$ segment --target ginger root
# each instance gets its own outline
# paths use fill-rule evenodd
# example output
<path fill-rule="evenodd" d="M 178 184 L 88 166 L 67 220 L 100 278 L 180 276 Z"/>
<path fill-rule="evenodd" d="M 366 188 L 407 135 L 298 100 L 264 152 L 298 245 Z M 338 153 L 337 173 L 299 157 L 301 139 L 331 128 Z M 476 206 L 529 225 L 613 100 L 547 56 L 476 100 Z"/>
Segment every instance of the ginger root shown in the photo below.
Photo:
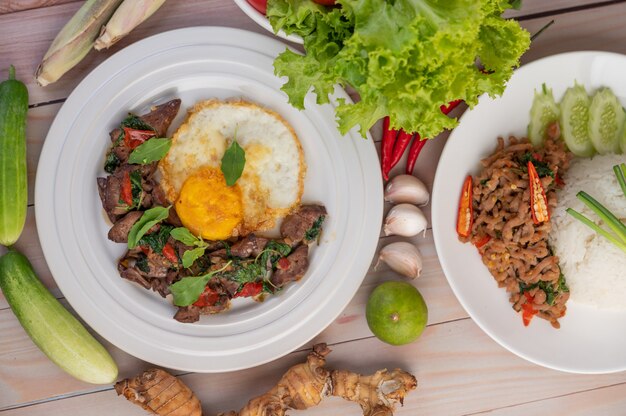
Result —
<path fill-rule="evenodd" d="M 125 379 L 115 384 L 115 389 L 118 395 L 123 395 L 130 401 L 157 415 L 164 416 L 202 416 L 201 404 L 199 400 L 191 390 L 179 379 L 160 369 L 151 369 L 131 379 Z"/>
<path fill-rule="evenodd" d="M 336 396 L 359 404 L 363 411 L 364 416 L 392 416 L 397 403 L 402 404 L 406 394 L 417 387 L 417 382 L 414 376 L 400 369 L 391 371 L 381 370 L 366 376 L 343 370 L 338 371 L 325 369 L 326 357 L 331 351 L 326 344 L 317 344 L 309 354 L 306 362 L 291 367 L 274 387 L 266 393 L 250 400 L 246 406 L 238 412 L 221 413 L 217 416 L 285 416 L 288 409 L 303 410 L 318 405 L 325 396 Z M 199 400 L 195 396 L 180 380 L 161 370 L 147 371 L 131 380 L 127 379 L 117 383 L 114 389 L 129 400 L 159 415 L 178 416 L 200 416 L 202 413 Z"/>

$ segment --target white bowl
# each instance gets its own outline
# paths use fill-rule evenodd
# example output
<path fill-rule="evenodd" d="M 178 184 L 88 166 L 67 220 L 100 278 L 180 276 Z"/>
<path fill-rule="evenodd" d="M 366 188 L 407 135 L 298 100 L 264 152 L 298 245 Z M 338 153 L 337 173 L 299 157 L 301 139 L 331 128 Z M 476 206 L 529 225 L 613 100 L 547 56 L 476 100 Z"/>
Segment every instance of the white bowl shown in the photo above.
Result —
<path fill-rule="evenodd" d="M 288 35 L 282 29 L 277 33 L 275 33 L 267 17 L 263 14 L 257 10 L 245 0 L 234 0 L 238 7 L 249 17 L 262 27 L 273 34 L 279 37 L 292 42 L 300 44 L 303 44 L 303 40 L 300 36 L 293 34 Z"/>
<path fill-rule="evenodd" d="M 581 83 L 591 92 L 601 86 L 610 87 L 621 100 L 622 105 L 626 104 L 626 56 L 607 52 L 575 52 L 552 56 L 533 62 L 518 69 L 511 78 L 502 97 L 494 99 L 482 95 L 477 106 L 463 115 L 458 126 L 449 137 L 439 161 L 433 187 L 432 220 L 435 244 L 443 270 L 455 294 L 473 320 L 494 340 L 517 355 L 542 366 L 574 373 L 606 373 L 626 370 L 626 333 L 620 328 L 626 328 L 626 313 L 601 310 L 568 301 L 566 315 L 559 320 L 561 329 L 553 329 L 548 321 L 536 317 L 527 328 L 523 326 L 521 316 L 512 309 L 505 290 L 497 287 L 495 280 L 484 265 L 478 252 L 473 245 L 459 242 L 456 231 L 457 208 L 463 181 L 467 175 L 479 173 L 481 159 L 495 151 L 497 137 L 525 136 L 529 119 L 529 113 L 535 89 L 540 90 L 543 83 L 553 89 L 555 99 L 560 100 L 565 90 L 576 82 Z"/>
<path fill-rule="evenodd" d="M 382 180 L 373 139 L 363 140 L 355 129 L 344 138 L 337 131 L 333 104 L 317 106 L 313 95 L 307 97 L 306 110 L 300 111 L 293 108 L 280 88 L 282 81 L 273 74 L 273 59 L 285 49 L 277 39 L 237 29 L 202 27 L 171 31 L 137 42 L 114 55 L 89 74 L 69 96 L 52 124 L 40 157 L 35 190 L 38 231 L 45 257 L 59 287 L 76 312 L 96 331 L 118 347 L 139 358 L 158 365 L 187 371 L 220 372 L 252 367 L 285 355 L 310 340 L 334 320 L 353 297 L 368 269 L 376 248 L 382 220 Z M 184 118 L 186 110 L 197 101 L 212 98 L 246 98 L 278 112 L 292 125 L 302 144 L 307 165 L 303 201 L 323 203 L 329 212 L 320 245 L 312 249 L 309 269 L 303 278 L 262 303 L 237 299 L 226 313 L 203 317 L 195 324 L 183 324 L 172 319 L 176 310 L 169 301 L 120 277 L 116 266 L 127 247 L 107 240 L 110 224 L 106 221 L 97 192 L 96 177 L 104 176 L 103 159 L 110 142 L 107 134 L 130 111 L 142 114 L 152 106 L 176 97 L 183 99 L 181 109 L 173 124 L 173 129 Z M 349 99 L 346 93 L 338 89 L 335 97 Z"/>

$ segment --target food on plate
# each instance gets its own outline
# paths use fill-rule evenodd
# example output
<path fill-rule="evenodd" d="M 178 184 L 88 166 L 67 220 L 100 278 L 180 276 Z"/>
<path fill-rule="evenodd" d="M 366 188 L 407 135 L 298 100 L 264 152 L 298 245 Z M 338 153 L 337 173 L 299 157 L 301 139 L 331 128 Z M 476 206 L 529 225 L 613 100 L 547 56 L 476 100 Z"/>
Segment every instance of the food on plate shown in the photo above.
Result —
<path fill-rule="evenodd" d="M 421 210 L 412 204 L 403 203 L 394 206 L 388 213 L 385 219 L 383 229 L 385 236 L 398 235 L 406 237 L 410 237 L 415 236 L 421 232 L 426 233 L 427 227 L 427 219 Z"/>
<path fill-rule="evenodd" d="M 394 271 L 406 277 L 413 279 L 419 277 L 423 265 L 422 256 L 419 250 L 415 245 L 408 242 L 395 242 L 387 245 L 380 250 L 378 260 L 375 269 L 381 261 L 385 263 Z"/>
<path fill-rule="evenodd" d="M 570 297 L 573 302 L 592 306 L 599 309 L 622 311 L 626 310 L 624 300 L 626 296 L 626 285 L 624 281 L 624 270 L 626 270 L 626 254 L 606 238 L 597 234 L 594 230 L 567 213 L 572 209 L 588 218 L 594 225 L 606 228 L 608 224 L 599 216 L 582 200 L 576 196 L 582 191 L 594 195 L 603 206 L 623 222 L 626 217 L 626 191 L 622 191 L 619 183 L 610 166 L 626 162 L 626 155 L 597 155 L 592 158 L 577 158 L 572 161 L 564 178 L 565 186 L 557 192 L 559 203 L 552 215 L 552 229 L 549 236 L 549 241 L 560 261 L 561 270 L 566 277 L 571 293 Z M 620 240 L 617 232 L 614 237 L 626 247 L 626 241 Z M 623 235 L 626 239 L 626 230 Z"/>
<path fill-rule="evenodd" d="M 27 210 L 27 174 L 26 151 L 26 137 L 25 132 L 28 107 L 28 92 L 26 86 L 20 81 L 15 79 L 15 68 L 10 65 L 8 79 L 0 83 L 0 244 L 7 246 L 13 245 L 21 235 L 25 223 Z"/>
<path fill-rule="evenodd" d="M 614 153 L 620 152 L 620 141 L 626 117 L 623 107 L 613 92 L 607 88 L 601 88 L 593 95 L 589 109 L 589 136 L 596 151 L 601 154 Z"/>
<path fill-rule="evenodd" d="M 369 297 L 366 308 L 366 317 L 368 325 L 373 334 L 382 341 L 392 345 L 403 345 L 415 341 L 422 333 L 427 323 L 428 317 L 428 309 L 420 292 L 411 283 L 390 281 L 381 284 L 376 287 Z"/>
<path fill-rule="evenodd" d="M 535 148 L 528 140 L 511 137 L 507 146 L 500 137 L 495 152 L 481 161 L 482 168 L 479 174 L 466 180 L 461 195 L 457 231 L 462 242 L 470 242 L 478 248 L 483 262 L 497 282 L 498 286 L 506 289 L 514 310 L 522 312 L 523 322 L 527 326 L 535 315 L 548 320 L 554 327 L 559 328 L 558 319 L 565 315 L 569 291 L 559 265 L 559 257 L 554 255 L 548 239 L 551 229 L 550 214 L 557 205 L 557 189 L 561 177 L 568 167 L 571 156 L 566 150 L 563 141 L 556 137 L 548 137 L 541 148 Z"/>
<path fill-rule="evenodd" d="M 109 384 L 117 378 L 118 368 L 114 361 L 107 351 L 67 309 L 48 291 L 35 274 L 27 258 L 13 249 L 0 258 L 0 288 L 12 310 L 31 339 L 48 358 L 66 372 L 81 381 L 96 384 Z"/>
<path fill-rule="evenodd" d="M 385 187 L 384 197 L 385 201 L 395 204 L 402 203 L 408 203 L 420 206 L 426 205 L 429 201 L 430 195 L 426 186 L 421 180 L 412 175 L 402 174 L 394 177 Z"/>
<path fill-rule="evenodd" d="M 300 203 L 306 167 L 301 146 L 295 133 L 286 121 L 276 113 L 249 102 L 224 102 L 217 100 L 209 100 L 195 105 L 190 111 L 187 119 L 178 129 L 172 139 L 172 147 L 158 167 L 162 176 L 161 184 L 169 201 L 176 201 L 176 209 L 183 224 L 195 234 L 211 240 L 224 239 L 272 228 L 277 219 L 294 210 Z M 239 145 L 245 149 L 245 166 L 235 188 L 227 185 L 219 168 L 226 150 L 234 141 L 234 137 Z"/>
<path fill-rule="evenodd" d="M 131 32 L 137 26 L 147 19 L 162 6 L 165 0 L 124 0 L 102 29 L 94 44 L 94 49 L 98 50 L 107 49 Z"/>
<path fill-rule="evenodd" d="M 122 395 L 131 402 L 140 406 L 145 410 L 157 415 L 168 416 L 202 416 L 201 403 L 193 391 L 178 378 L 160 369 L 149 369 L 134 377 L 125 379 L 116 383 L 114 387 L 117 394 Z"/>
<path fill-rule="evenodd" d="M 56 81 L 83 59 L 92 48 L 95 40 L 98 36 L 102 27 L 110 18 L 122 0 L 87 0 L 56 36 L 37 69 L 35 76 L 39 85 L 45 86 Z"/>
<path fill-rule="evenodd" d="M 296 34 L 304 39 L 305 56 L 286 50 L 275 60 L 276 75 L 288 77 L 288 82 L 283 87 L 291 104 L 298 108 L 304 108 L 304 98 L 311 89 L 315 92 L 319 103 L 327 103 L 337 84 L 351 85 L 361 97 L 355 105 L 340 101 L 337 111 L 339 130 L 344 134 L 357 125 L 364 136 L 372 125 L 385 116 L 390 116 L 390 128 L 420 133 L 422 137 L 432 138 L 444 130 L 453 128 L 457 121 L 442 114 L 440 107 L 454 100 L 463 100 L 471 107 L 476 104 L 479 96 L 485 92 L 493 96 L 501 94 L 521 55 L 530 45 L 530 36 L 516 21 L 502 18 L 502 13 L 511 6 L 510 2 L 495 0 L 439 2 L 401 0 L 392 2 L 383 0 L 360 2 L 352 0 L 337 0 L 337 7 L 326 7 L 310 1 L 294 0 L 273 0 L 268 3 L 267 15 L 274 29 Z"/>
<path fill-rule="evenodd" d="M 259 416 L 268 415 L 285 416 L 288 410 L 303 410 L 316 406 L 327 396 L 335 396 L 359 404 L 365 416 L 380 415 L 392 415 L 398 402 L 402 405 L 405 396 L 417 387 L 417 381 L 414 376 L 400 369 L 395 369 L 391 372 L 380 370 L 371 375 L 363 375 L 345 370 L 331 370 L 326 368 L 326 357 L 331 351 L 324 342 L 313 346 L 305 362 L 291 367 L 271 390 L 250 400 L 239 412 L 231 411 L 217 416 Z M 120 381 L 115 386 L 116 392 L 135 404 L 139 405 L 153 414 L 179 416 L 194 416 L 202 414 L 199 400 L 182 381 L 162 370 L 150 369 L 133 378 Z M 172 385 L 176 388 L 166 389 L 160 388 L 163 394 L 157 395 L 150 391 L 156 385 L 163 386 Z M 157 403 L 167 403 L 164 407 L 169 407 L 169 399 L 175 402 L 167 412 L 158 408 Z M 183 397 L 172 397 L 177 393 L 182 393 Z"/>
<path fill-rule="evenodd" d="M 584 86 L 576 83 L 573 87 L 569 87 L 564 94 L 559 105 L 560 107 L 560 117 L 559 121 L 562 137 L 570 151 L 575 155 L 581 157 L 591 157 L 595 152 L 593 144 L 589 138 L 589 108 L 591 100 L 587 94 Z"/>
<path fill-rule="evenodd" d="M 121 276 L 165 297 L 171 295 L 173 304 L 179 309 L 174 318 L 182 322 L 196 322 L 200 315 L 218 313 L 228 309 L 233 298 L 248 297 L 261 301 L 268 295 L 279 292 L 290 282 L 301 280 L 309 266 L 309 246 L 318 241 L 327 212 L 322 205 L 300 205 L 306 168 L 300 144 L 291 127 L 278 114 L 248 102 L 210 100 L 196 104 L 171 139 L 164 137 L 180 106 L 180 100 L 173 100 L 155 107 L 143 116 L 129 115 L 110 135 L 112 145 L 106 156 L 105 170 L 110 175 L 97 179 L 102 205 L 113 225 L 108 234 L 110 240 L 128 245 L 128 252 L 119 260 L 118 267 Z M 280 238 L 268 238 L 256 234 L 274 226 L 280 219 Z"/>

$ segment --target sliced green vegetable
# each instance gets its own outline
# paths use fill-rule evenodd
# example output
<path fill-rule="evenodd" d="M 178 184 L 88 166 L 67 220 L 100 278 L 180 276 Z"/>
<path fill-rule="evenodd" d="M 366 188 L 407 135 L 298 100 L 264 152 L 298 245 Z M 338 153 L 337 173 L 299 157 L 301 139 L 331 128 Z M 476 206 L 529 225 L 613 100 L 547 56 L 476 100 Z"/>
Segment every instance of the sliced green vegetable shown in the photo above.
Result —
<path fill-rule="evenodd" d="M 143 143 L 135 148 L 128 158 L 128 163 L 133 164 L 146 164 L 161 160 L 168 152 L 171 146 L 171 139 L 167 138 L 152 138 Z"/>
<path fill-rule="evenodd" d="M 147 232 L 150 228 L 164 220 L 169 216 L 169 211 L 170 207 L 164 207 L 158 206 L 145 211 L 140 219 L 133 225 L 128 234 L 128 248 L 131 249 L 137 246 L 139 241 Z"/>
<path fill-rule="evenodd" d="M 625 197 L 626 197 L 626 163 L 621 163 L 623 164 L 613 166 L 613 169 L 616 176 L 619 184 L 623 192 Z"/>
<path fill-rule="evenodd" d="M 223 271 L 230 266 L 231 262 L 228 263 L 218 270 L 213 271 L 201 276 L 185 277 L 179 281 L 169 286 L 170 291 L 174 297 L 173 302 L 175 306 L 187 306 L 192 304 L 197 301 L 210 279 L 216 274 Z"/>
<path fill-rule="evenodd" d="M 575 84 L 575 86 L 567 89 L 560 103 L 560 125 L 562 137 L 571 152 L 580 157 L 590 157 L 595 153 L 595 149 L 591 141 L 589 134 L 589 108 L 591 101 L 583 85 Z"/>
<path fill-rule="evenodd" d="M 626 244 L 612 234 L 603 229 L 596 224 L 591 220 L 586 217 L 580 213 L 571 208 L 569 208 L 565 211 L 570 215 L 589 227 L 595 231 L 595 232 L 604 237 L 612 243 L 617 247 L 626 253 Z"/>
<path fill-rule="evenodd" d="M 27 211 L 27 179 L 26 138 L 25 134 L 28 106 L 28 92 L 26 86 L 20 81 L 15 79 L 15 68 L 10 66 L 8 79 L 0 83 L 0 244 L 7 246 L 14 244 L 20 236 L 24 227 Z"/>
<path fill-rule="evenodd" d="M 528 138 L 534 146 L 541 146 L 548 135 L 546 132 L 549 125 L 553 122 L 559 120 L 560 111 L 554 99 L 552 91 L 544 83 L 540 92 L 535 91 L 534 98 L 530 112 L 530 121 L 528 127 Z"/>
<path fill-rule="evenodd" d="M 233 186 L 239 178 L 243 172 L 245 164 L 245 151 L 234 139 L 233 142 L 225 152 L 222 158 L 221 165 L 221 170 L 224 175 L 227 186 Z"/>
<path fill-rule="evenodd" d="M 591 101 L 589 112 L 589 132 L 590 138 L 596 151 L 601 154 L 612 153 L 619 153 L 620 149 L 620 141 L 622 134 L 622 129 L 626 116 L 622 107 L 619 101 L 612 91 L 608 88 L 602 88 L 596 92 Z"/>
<path fill-rule="evenodd" d="M 11 308 L 28 335 L 48 358 L 66 372 L 79 380 L 96 384 L 111 384 L 117 379 L 118 367 L 108 352 L 87 330 L 46 288 L 36 276 L 28 259 L 20 253 L 11 250 L 0 258 L 0 287 Z"/>
<path fill-rule="evenodd" d="M 626 225 L 622 223 L 619 219 L 599 202 L 584 191 L 580 191 L 577 195 L 577 198 L 587 205 L 592 210 L 613 230 L 622 241 L 626 244 Z"/>

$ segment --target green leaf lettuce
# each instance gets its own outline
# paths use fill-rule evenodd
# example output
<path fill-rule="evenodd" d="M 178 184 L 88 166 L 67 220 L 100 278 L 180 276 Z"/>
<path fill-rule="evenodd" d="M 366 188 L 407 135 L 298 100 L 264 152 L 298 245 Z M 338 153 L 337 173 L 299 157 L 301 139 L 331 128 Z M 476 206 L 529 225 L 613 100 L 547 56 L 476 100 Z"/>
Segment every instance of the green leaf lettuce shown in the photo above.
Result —
<path fill-rule="evenodd" d="M 390 115 L 392 127 L 418 132 L 424 137 L 434 137 L 445 129 L 454 128 L 457 121 L 442 114 L 438 107 L 460 98 L 472 107 L 483 92 L 493 96 L 501 94 L 520 57 L 530 44 L 529 34 L 516 21 L 503 19 L 500 14 L 511 4 L 501 0 L 337 0 L 339 7 L 327 8 L 315 4 L 310 0 L 269 0 L 268 16 L 275 30 L 280 29 L 303 36 L 306 53 L 304 57 L 287 49 L 274 62 L 276 74 L 289 78 L 283 88 L 296 108 L 304 108 L 305 95 L 312 90 L 320 104 L 328 102 L 336 84 L 352 86 L 360 96 L 360 101 L 355 104 L 340 102 L 337 108 L 338 128 L 343 135 L 358 124 L 363 135 L 382 116 Z"/>

